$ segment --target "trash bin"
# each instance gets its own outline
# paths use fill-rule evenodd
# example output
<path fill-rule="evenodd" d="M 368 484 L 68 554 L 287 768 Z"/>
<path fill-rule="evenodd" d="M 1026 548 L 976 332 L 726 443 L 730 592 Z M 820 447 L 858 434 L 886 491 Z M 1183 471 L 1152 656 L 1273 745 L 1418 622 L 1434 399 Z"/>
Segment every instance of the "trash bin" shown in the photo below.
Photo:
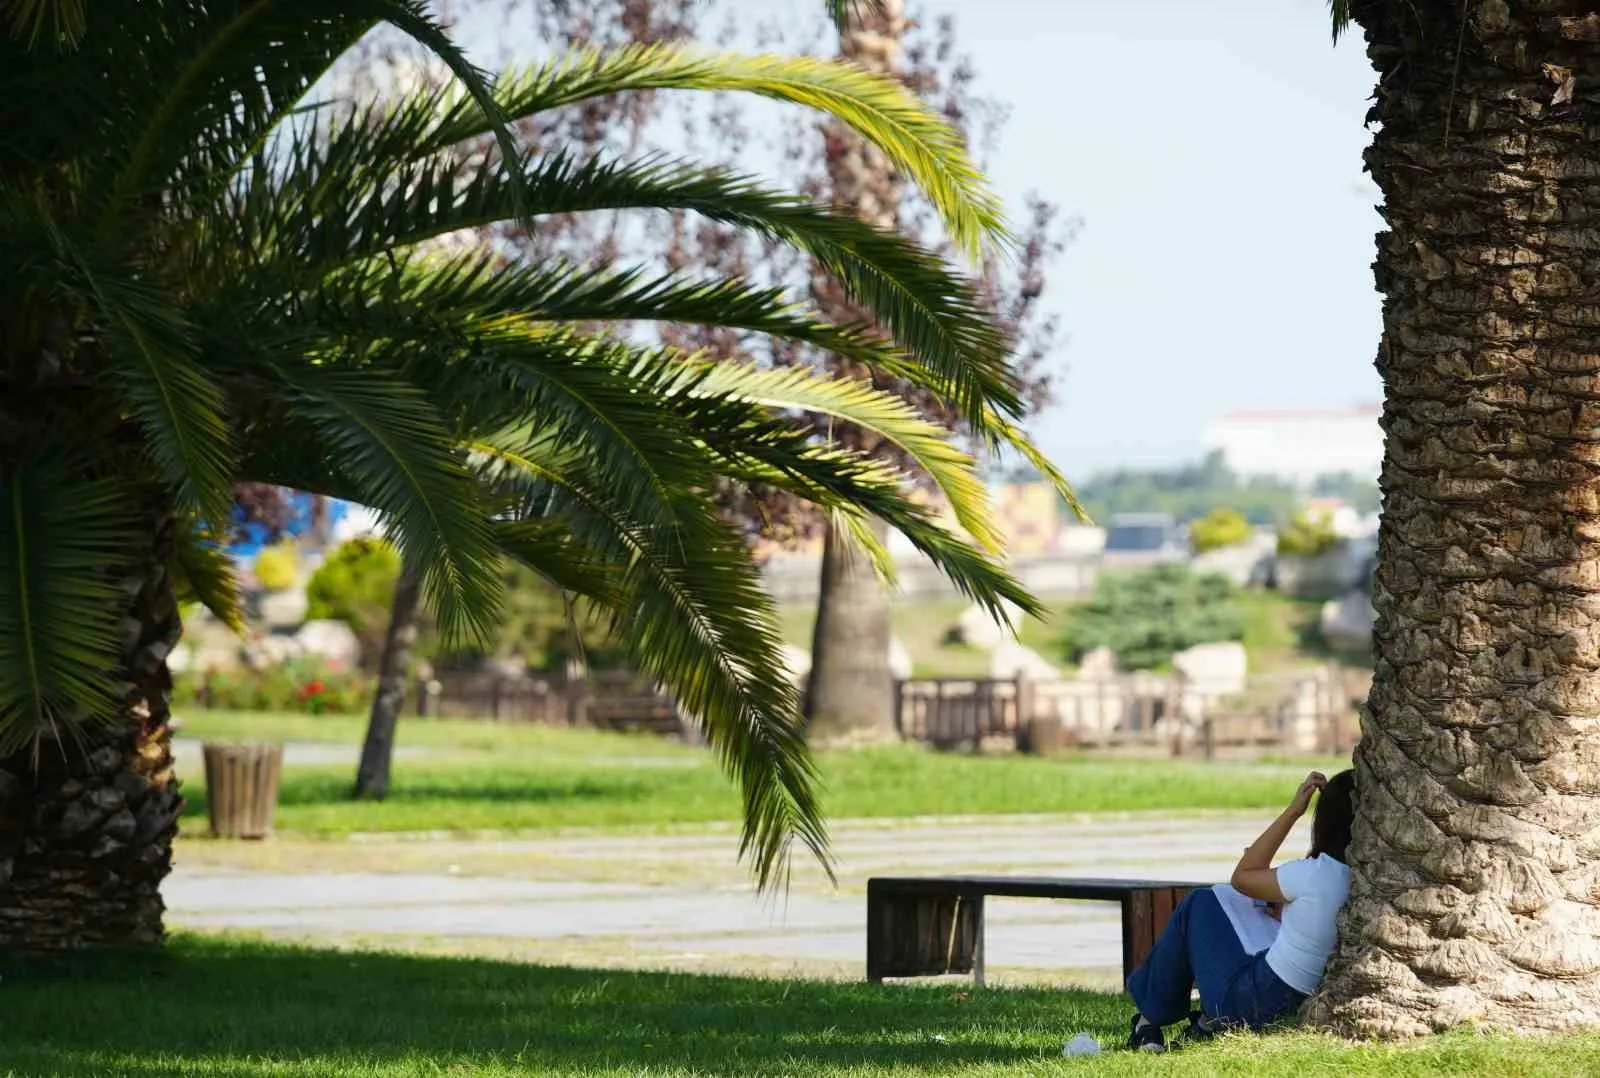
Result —
<path fill-rule="evenodd" d="M 202 748 L 205 768 L 209 821 L 213 836 L 223 838 L 262 839 L 271 834 L 278 798 L 282 766 L 282 746 L 278 744 L 221 744 L 203 743 Z"/>

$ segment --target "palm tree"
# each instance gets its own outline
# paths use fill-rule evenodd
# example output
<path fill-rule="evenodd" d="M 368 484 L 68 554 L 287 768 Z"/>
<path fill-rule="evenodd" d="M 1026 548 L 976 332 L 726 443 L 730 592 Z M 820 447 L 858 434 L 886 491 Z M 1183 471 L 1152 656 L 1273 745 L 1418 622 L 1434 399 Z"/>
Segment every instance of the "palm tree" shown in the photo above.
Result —
<path fill-rule="evenodd" d="M 1600 117 L 1588 82 L 1600 53 L 1600 23 L 1591 4 L 1555 0 L 1338 0 L 1336 32 L 1354 18 L 1379 77 L 1372 117 L 1380 125 L 1365 160 L 1385 199 L 1376 268 L 1385 325 L 1377 363 L 1386 387 L 1383 518 L 1375 586 L 1376 670 L 1357 760 L 1358 815 L 1351 848 L 1352 890 L 1337 954 L 1312 1012 L 1318 1019 L 1364 1035 L 1411 1035 L 1465 1023 L 1522 1029 L 1556 1029 L 1600 1023 L 1600 736 L 1597 732 L 1600 607 L 1600 504 L 1596 499 L 1596 372 L 1600 370 L 1600 331 L 1593 297 L 1600 265 L 1593 217 L 1600 149 L 1591 136 Z"/>
<path fill-rule="evenodd" d="M 888 589 L 857 551 L 851 536 L 830 525 L 825 529 L 809 679 L 804 705 L 813 741 L 882 737 L 894 734 L 894 684 L 889 662 L 893 636 Z M 896 228 L 903 186 L 892 162 L 843 124 L 829 131 L 828 182 L 833 203 L 884 229 Z M 840 58 L 887 78 L 895 77 L 906 21 L 904 0 L 887 0 L 872 9 L 850 13 L 839 27 Z M 836 322 L 860 318 L 861 311 L 823 308 Z M 880 449 L 856 431 L 844 432 L 859 450 Z M 887 538 L 883 522 L 872 522 L 880 538 Z M 828 306 L 849 308 L 848 300 Z"/>
<path fill-rule="evenodd" d="M 718 517 L 711 493 L 722 482 L 767 484 L 811 500 L 833 515 L 881 566 L 889 560 L 868 521 L 881 518 L 931 555 L 961 588 L 992 608 L 1037 605 L 992 559 L 999 543 L 972 460 L 890 394 L 805 372 L 720 364 L 608 330 L 621 324 L 714 324 L 830 350 L 944 396 L 982 436 L 1038 456 L 1013 423 L 1022 408 L 1005 346 L 966 280 L 929 252 L 891 233 L 743 177 L 668 159 L 636 161 L 526 153 L 509 134 L 511 121 L 605 94 L 656 89 L 738 90 L 823 109 L 869 138 L 930 195 L 954 240 L 972 252 L 1004 236 L 997 209 L 949 128 L 900 88 L 848 67 L 791 58 L 708 56 L 650 47 L 576 54 L 491 82 L 470 66 L 425 10 L 410 2 L 231 4 L 111 0 L 95 5 L 11 0 L 0 55 L 6 116 L 0 168 L 0 678 L 0 947 L 41 948 L 157 941 L 162 933 L 160 892 L 181 805 L 170 752 L 167 657 L 179 636 L 178 597 L 191 594 L 230 623 L 240 620 L 231 571 L 213 529 L 226 519 L 235 482 L 269 483 L 366 504 L 381 511 L 445 633 L 480 637 L 496 616 L 504 559 L 515 559 L 610 614 L 638 667 L 665 684 L 698 721 L 744 796 L 743 852 L 763 885 L 782 881 L 794 839 L 825 860 L 826 838 L 771 602 L 742 540 Z M 500 220 L 631 209 L 690 210 L 794 246 L 835 274 L 884 332 L 829 323 L 780 294 L 745 283 L 559 262 L 505 268 L 491 249 L 429 242 Z M 306 96 L 350 46 L 380 20 L 411 34 L 450 64 L 462 89 L 425 90 L 343 115 Z M 907 498 L 907 474 L 812 434 L 803 415 L 826 414 L 894 441 L 946 495 L 971 539 L 955 537 Z"/>

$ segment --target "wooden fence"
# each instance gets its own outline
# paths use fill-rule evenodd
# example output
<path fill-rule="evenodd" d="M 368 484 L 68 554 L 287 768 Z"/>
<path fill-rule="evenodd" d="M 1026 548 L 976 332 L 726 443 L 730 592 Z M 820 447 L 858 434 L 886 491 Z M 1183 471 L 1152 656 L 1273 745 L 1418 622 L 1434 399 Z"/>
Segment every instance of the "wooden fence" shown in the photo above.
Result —
<path fill-rule="evenodd" d="M 414 685 L 410 699 L 417 715 L 450 718 L 477 718 L 503 722 L 525 722 L 561 725 L 585 725 L 603 729 L 647 731 L 664 734 L 690 734 L 694 726 L 684 722 L 672 697 L 636 675 L 621 673 L 603 673 L 577 679 L 516 677 L 490 671 L 448 671 Z"/>
<path fill-rule="evenodd" d="M 1341 668 L 1329 667 L 1249 678 L 1239 685 L 1202 685 L 1177 676 L 1131 674 L 1091 682 L 1072 679 L 910 679 L 896 683 L 896 725 L 902 737 L 942 748 L 977 747 L 1000 740 L 1040 752 L 1059 747 L 1205 756 L 1281 753 L 1341 753 L 1351 748 L 1358 733 L 1356 706 L 1365 696 L 1365 685 L 1352 683 Z"/>
<path fill-rule="evenodd" d="M 900 737 L 944 749 L 1010 746 L 1043 753 L 1058 747 L 1214 757 L 1231 755 L 1341 753 L 1351 748 L 1357 735 L 1356 705 L 1365 698 L 1366 684 L 1350 681 L 1351 672 L 1333 666 L 1255 677 L 1233 685 L 1202 685 L 1175 675 L 1127 674 L 1101 680 L 921 678 L 896 681 L 895 720 Z M 517 677 L 486 671 L 441 673 L 415 685 L 410 699 L 418 715 L 646 731 L 695 739 L 699 734 L 668 695 L 636 675 L 605 673 L 581 679 Z"/>

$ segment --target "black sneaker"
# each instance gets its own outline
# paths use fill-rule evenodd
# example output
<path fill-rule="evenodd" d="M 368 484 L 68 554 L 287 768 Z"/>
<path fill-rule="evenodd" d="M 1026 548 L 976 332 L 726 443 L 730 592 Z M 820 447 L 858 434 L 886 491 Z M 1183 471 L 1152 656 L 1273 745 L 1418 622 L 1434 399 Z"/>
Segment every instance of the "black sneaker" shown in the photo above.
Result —
<path fill-rule="evenodd" d="M 1209 1040 L 1218 1035 L 1222 1028 L 1207 1018 L 1202 1010 L 1194 1009 L 1190 1014 L 1188 1025 L 1182 1036 L 1182 1042 L 1187 1043 L 1197 1043 Z"/>
<path fill-rule="evenodd" d="M 1141 1024 L 1142 1016 L 1137 1013 L 1131 1019 L 1128 1049 L 1137 1051 L 1157 1053 L 1166 1051 L 1166 1044 L 1160 1027 L 1147 1022 Z"/>

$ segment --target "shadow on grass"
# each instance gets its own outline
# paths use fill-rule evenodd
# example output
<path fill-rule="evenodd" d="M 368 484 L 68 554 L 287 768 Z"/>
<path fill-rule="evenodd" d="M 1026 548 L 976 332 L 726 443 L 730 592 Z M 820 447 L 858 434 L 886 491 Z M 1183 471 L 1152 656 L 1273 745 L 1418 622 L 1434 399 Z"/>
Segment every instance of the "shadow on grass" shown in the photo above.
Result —
<path fill-rule="evenodd" d="M 1061 1029 L 1115 1029 L 1123 1009 L 1117 997 L 1070 992 L 916 989 L 539 967 L 482 960 L 333 952 L 183 936 L 167 954 L 5 962 L 0 994 L 0 1065 L 28 1074 L 248 1074 L 253 1064 L 287 1063 L 286 1073 L 426 1073 L 468 1065 L 492 1073 L 521 1070 L 807 1074 L 834 1070 L 954 1072 L 979 1064 L 1019 1064 L 1059 1053 Z"/>

